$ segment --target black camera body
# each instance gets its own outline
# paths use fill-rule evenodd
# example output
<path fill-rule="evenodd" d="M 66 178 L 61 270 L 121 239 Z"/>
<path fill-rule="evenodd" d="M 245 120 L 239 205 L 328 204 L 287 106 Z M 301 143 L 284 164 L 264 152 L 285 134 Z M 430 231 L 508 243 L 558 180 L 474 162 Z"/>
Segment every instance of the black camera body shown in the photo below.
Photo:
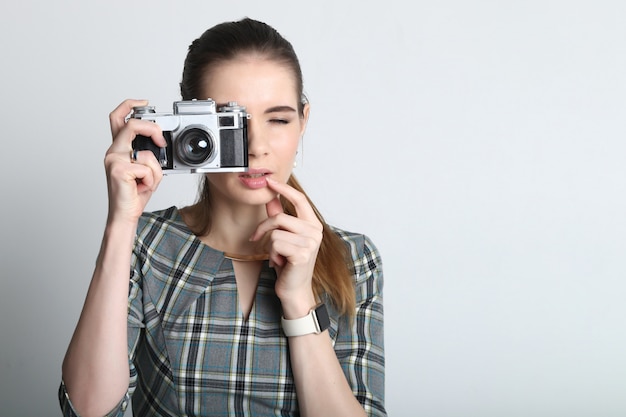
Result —
<path fill-rule="evenodd" d="M 173 114 L 156 113 L 153 106 L 134 107 L 131 118 L 153 121 L 160 125 L 168 147 L 161 148 L 154 144 L 151 138 L 139 135 L 133 140 L 132 147 L 136 150 L 151 150 L 166 173 L 244 172 L 248 168 L 248 158 L 247 121 L 249 117 L 244 107 L 238 106 L 236 102 L 230 102 L 216 110 L 216 103 L 212 99 L 196 100 L 178 101 L 173 103 Z"/>

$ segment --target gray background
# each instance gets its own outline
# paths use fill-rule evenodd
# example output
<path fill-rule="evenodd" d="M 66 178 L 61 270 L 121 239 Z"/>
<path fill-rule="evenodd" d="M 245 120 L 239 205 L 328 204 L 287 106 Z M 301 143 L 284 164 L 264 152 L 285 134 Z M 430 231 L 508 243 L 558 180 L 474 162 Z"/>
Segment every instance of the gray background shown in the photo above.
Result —
<path fill-rule="evenodd" d="M 1 416 L 59 416 L 56 395 L 62 357 L 78 317 L 95 260 L 106 215 L 106 190 L 102 159 L 110 141 L 107 115 L 124 97 L 147 98 L 165 112 L 177 98 L 182 63 L 188 44 L 212 24 L 248 16 L 267 21 L 291 40 L 300 56 L 313 110 L 297 175 L 331 224 L 370 235 L 384 256 L 386 280 L 387 407 L 391 416 L 463 417 L 514 416 L 626 416 L 626 283 L 626 151 L 624 115 L 626 108 L 626 2 L 620 1 L 315 1 L 216 1 L 84 2 L 23 0 L 3 3 L 0 15 L 1 61 L 1 181 L 0 410 Z M 194 199 L 197 176 L 167 177 L 148 208 L 190 203 Z"/>

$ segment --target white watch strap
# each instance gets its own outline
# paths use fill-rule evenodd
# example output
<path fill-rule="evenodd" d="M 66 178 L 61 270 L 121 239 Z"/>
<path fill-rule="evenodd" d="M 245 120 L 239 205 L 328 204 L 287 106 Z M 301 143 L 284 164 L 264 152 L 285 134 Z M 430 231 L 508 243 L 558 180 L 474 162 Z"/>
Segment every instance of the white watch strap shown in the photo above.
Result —
<path fill-rule="evenodd" d="M 320 331 L 317 318 L 315 316 L 315 309 L 312 309 L 307 316 L 298 319 L 288 320 L 283 317 L 281 319 L 282 326 L 284 332 L 287 337 L 300 336 L 309 334 L 314 333 L 318 334 Z"/>

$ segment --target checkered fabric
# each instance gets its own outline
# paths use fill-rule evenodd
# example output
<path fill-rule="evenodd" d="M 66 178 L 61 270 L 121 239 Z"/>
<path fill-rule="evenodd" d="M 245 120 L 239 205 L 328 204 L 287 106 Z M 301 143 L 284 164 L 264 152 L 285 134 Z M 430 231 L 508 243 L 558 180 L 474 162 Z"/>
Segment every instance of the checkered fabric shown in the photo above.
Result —
<path fill-rule="evenodd" d="M 240 308 L 232 261 L 222 253 L 202 243 L 185 225 L 176 207 L 164 210 L 145 214 L 140 219 L 131 265 L 128 319 L 129 353 L 131 380 L 127 394 L 108 416 L 122 416 L 127 405 L 132 398 L 134 416 L 299 416 L 298 401 L 290 364 L 287 339 L 281 331 L 281 304 L 274 291 L 275 271 L 264 262 L 254 303 L 249 317 L 245 320 Z M 354 264 L 354 275 L 357 300 L 356 316 L 352 321 L 336 312 L 328 302 L 331 325 L 329 331 L 338 359 L 357 399 L 371 416 L 385 416 L 384 399 L 384 365 L 382 292 L 383 278 L 380 255 L 372 242 L 365 236 L 334 229 L 350 247 Z M 76 416 L 62 383 L 59 397 L 64 416 Z"/>

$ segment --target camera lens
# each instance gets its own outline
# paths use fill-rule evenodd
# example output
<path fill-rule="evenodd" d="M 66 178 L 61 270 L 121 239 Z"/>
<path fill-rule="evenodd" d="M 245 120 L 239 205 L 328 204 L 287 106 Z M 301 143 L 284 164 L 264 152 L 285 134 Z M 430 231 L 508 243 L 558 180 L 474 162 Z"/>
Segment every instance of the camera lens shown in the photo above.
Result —
<path fill-rule="evenodd" d="M 198 128 L 190 128 L 181 133 L 177 141 L 177 148 L 179 159 L 190 166 L 197 166 L 205 164 L 212 156 L 214 147 L 212 137 L 208 131 Z"/>

